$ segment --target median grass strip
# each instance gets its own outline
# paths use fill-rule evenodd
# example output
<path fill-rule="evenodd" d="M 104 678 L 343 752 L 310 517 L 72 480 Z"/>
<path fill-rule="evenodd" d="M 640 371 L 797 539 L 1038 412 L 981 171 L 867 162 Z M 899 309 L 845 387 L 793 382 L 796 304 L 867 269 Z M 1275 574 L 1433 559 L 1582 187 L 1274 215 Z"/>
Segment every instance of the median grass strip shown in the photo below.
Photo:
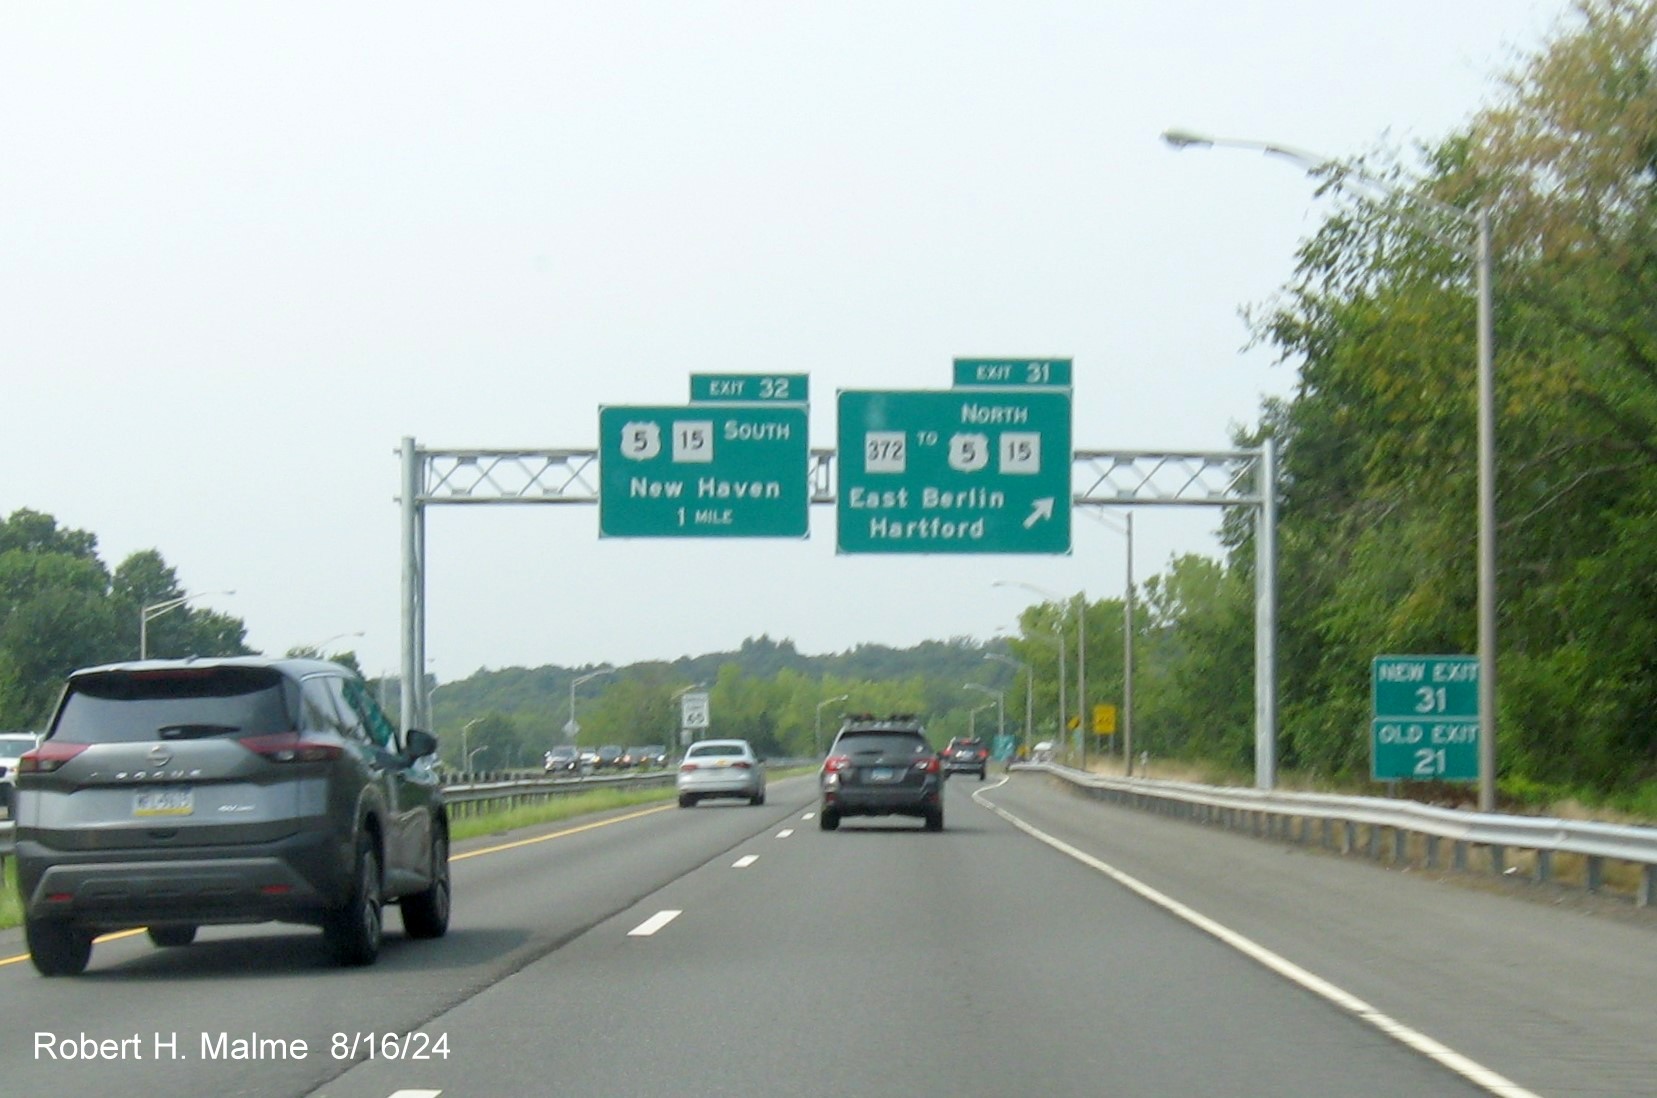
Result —
<path fill-rule="evenodd" d="M 584 793 L 561 795 L 539 803 L 522 805 L 503 811 L 453 818 L 450 822 L 451 840 L 456 841 L 488 835 L 497 835 L 515 830 L 638 805 L 675 799 L 677 791 L 670 785 L 637 790 L 599 789 Z"/>
<path fill-rule="evenodd" d="M 16 883 L 16 862 L 10 858 L 0 859 L 4 866 L 3 881 L 0 881 L 0 929 L 15 927 L 21 923 L 21 906 Z"/>

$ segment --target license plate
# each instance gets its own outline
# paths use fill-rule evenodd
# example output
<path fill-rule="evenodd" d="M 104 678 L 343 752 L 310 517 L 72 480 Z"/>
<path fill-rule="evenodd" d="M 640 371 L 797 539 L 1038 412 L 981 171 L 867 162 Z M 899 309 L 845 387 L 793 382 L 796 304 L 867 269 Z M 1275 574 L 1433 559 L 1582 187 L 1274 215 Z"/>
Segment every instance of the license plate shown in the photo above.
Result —
<path fill-rule="evenodd" d="M 186 786 L 156 788 L 135 793 L 133 815 L 139 817 L 178 816 L 193 814 L 193 790 Z"/>
<path fill-rule="evenodd" d="M 871 782 L 889 782 L 895 779 L 895 772 L 892 768 L 886 767 L 876 767 L 869 770 L 869 778 Z"/>

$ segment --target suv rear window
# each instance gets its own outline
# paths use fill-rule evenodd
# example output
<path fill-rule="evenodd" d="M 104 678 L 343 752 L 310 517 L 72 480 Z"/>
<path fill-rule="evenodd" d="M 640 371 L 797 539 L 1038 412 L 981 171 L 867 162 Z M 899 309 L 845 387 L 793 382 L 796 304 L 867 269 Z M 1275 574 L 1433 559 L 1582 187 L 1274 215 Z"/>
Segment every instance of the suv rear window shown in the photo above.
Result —
<path fill-rule="evenodd" d="M 275 733 L 294 730 L 285 678 L 280 673 L 264 668 L 221 667 L 208 669 L 170 669 L 165 671 L 93 673 L 72 679 L 51 731 L 51 737 L 77 743 L 108 743 Z"/>
<path fill-rule="evenodd" d="M 901 732 L 861 731 L 848 731 L 841 734 L 835 742 L 835 750 L 848 754 L 914 755 L 929 754 L 932 750 L 928 742 L 920 734 Z"/>

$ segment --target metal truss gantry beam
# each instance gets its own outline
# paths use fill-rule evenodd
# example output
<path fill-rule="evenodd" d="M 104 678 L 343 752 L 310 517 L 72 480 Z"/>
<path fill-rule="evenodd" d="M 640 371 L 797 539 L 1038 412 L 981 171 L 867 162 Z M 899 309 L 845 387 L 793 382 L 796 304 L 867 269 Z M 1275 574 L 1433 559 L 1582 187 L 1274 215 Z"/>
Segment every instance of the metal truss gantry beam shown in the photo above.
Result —
<path fill-rule="evenodd" d="M 1270 439 L 1262 449 L 1212 452 L 1074 451 L 1072 457 L 1073 506 L 1248 506 L 1256 515 L 1256 785 L 1265 789 L 1276 785 L 1276 456 Z M 437 505 L 597 504 L 599 459 L 596 449 L 421 449 L 411 437 L 402 439 L 403 595 L 402 726 L 429 727 L 431 713 L 425 691 L 406 687 L 425 682 L 425 507 Z M 835 450 L 812 449 L 808 474 L 812 505 L 836 503 Z"/>

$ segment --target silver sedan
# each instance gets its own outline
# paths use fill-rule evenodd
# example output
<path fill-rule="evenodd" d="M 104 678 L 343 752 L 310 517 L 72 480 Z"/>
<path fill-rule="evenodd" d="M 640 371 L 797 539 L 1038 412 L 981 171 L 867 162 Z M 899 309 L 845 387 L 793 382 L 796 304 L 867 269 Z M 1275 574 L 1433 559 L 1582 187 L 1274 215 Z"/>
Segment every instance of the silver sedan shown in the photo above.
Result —
<path fill-rule="evenodd" d="M 691 807 L 700 799 L 718 797 L 747 799 L 751 805 L 762 805 L 765 800 L 765 774 L 761 760 L 747 741 L 740 739 L 713 739 L 696 742 L 689 746 L 680 765 L 676 781 L 679 807 Z"/>

